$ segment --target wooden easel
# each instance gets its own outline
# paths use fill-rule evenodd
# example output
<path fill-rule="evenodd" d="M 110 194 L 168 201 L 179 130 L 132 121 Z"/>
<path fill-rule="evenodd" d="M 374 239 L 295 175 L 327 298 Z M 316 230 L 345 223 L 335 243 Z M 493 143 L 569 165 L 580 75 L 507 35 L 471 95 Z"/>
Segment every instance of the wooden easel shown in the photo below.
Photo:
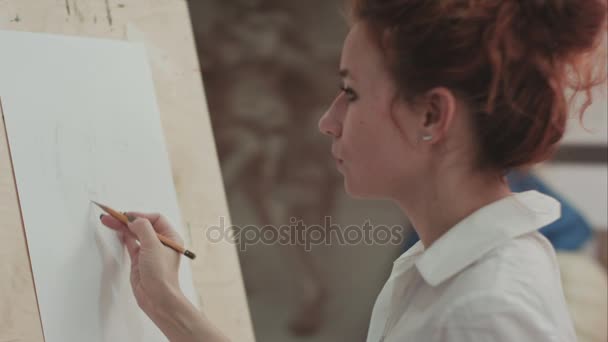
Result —
<path fill-rule="evenodd" d="M 219 221 L 220 216 L 228 218 L 228 211 L 218 162 L 197 60 L 186 0 L 5 0 L 0 2 L 0 29 L 95 37 L 145 42 L 150 60 L 179 202 L 183 220 L 187 224 L 190 236 L 185 238 L 199 256 L 192 264 L 194 279 L 205 314 L 234 341 L 254 341 L 253 333 L 237 255 L 234 245 L 227 242 L 209 243 L 204 230 Z M 22 222 L 3 121 L 0 121 L 0 340 L 30 342 L 44 341 Z"/>

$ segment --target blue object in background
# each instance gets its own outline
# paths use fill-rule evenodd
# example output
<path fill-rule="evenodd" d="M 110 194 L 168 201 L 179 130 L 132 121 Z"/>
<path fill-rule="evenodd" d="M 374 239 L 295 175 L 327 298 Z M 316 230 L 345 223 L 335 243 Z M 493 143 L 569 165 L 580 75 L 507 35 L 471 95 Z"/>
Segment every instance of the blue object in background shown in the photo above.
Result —
<path fill-rule="evenodd" d="M 573 251 L 582 248 L 585 243 L 591 239 L 592 235 L 592 228 L 585 218 L 567 201 L 552 190 L 536 176 L 530 173 L 526 173 L 515 171 L 507 174 L 507 180 L 512 192 L 521 192 L 534 190 L 552 197 L 561 202 L 561 218 L 539 230 L 552 244 L 556 250 L 569 251 Z M 404 250 L 408 249 L 416 243 L 419 239 L 415 231 L 412 231 L 406 242 Z"/>

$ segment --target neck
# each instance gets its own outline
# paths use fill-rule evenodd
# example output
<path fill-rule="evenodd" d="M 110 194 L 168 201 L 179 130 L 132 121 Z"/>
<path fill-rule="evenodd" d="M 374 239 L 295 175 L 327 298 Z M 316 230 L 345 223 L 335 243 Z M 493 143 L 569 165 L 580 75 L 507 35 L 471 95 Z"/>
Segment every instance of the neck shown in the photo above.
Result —
<path fill-rule="evenodd" d="M 510 195 L 511 192 L 505 180 L 501 177 L 479 173 L 469 172 L 455 172 L 451 170 L 450 175 L 446 177 L 428 174 L 428 182 L 420 182 L 418 187 L 412 191 L 401 192 L 408 195 L 395 199 L 410 220 L 425 247 L 429 247 L 444 234 L 455 225 L 477 210 L 487 205 Z"/>

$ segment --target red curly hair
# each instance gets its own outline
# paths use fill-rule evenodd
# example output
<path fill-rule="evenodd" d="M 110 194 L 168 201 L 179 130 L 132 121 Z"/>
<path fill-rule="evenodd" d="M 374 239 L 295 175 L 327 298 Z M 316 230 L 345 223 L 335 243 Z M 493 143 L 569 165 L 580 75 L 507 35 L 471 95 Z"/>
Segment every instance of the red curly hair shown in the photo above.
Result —
<path fill-rule="evenodd" d="M 603 82 L 606 78 L 605 61 L 592 58 L 605 38 L 607 9 L 606 0 L 351 0 L 352 20 L 364 22 L 384 51 L 393 76 L 405 99 L 411 100 L 436 86 L 447 87 L 464 99 L 473 109 L 473 119 L 480 149 L 480 163 L 482 167 L 490 167 L 505 171 L 514 168 L 531 165 L 549 158 L 555 150 L 564 132 L 572 98 L 579 92 L 583 92 L 586 100 L 580 109 L 580 116 L 591 102 L 591 88 Z M 572 90 L 572 97 L 566 94 L 567 89 Z"/>

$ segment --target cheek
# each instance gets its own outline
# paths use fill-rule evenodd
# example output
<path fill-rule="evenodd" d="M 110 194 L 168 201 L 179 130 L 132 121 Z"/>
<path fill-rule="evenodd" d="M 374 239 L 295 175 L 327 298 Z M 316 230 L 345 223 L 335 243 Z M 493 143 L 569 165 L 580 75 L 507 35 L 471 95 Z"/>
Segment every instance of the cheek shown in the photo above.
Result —
<path fill-rule="evenodd" d="M 368 154 L 368 151 L 373 149 L 374 139 L 372 132 L 370 132 L 370 124 L 364 121 L 356 119 L 347 119 L 343 124 L 341 143 L 343 150 L 343 155 L 345 159 L 352 160 L 357 160 Z"/>
<path fill-rule="evenodd" d="M 400 149 L 398 140 L 398 136 L 391 125 L 388 123 L 377 120 L 373 121 L 355 120 L 351 120 L 345 123 L 342 140 L 344 144 L 345 159 L 351 161 L 356 164 L 359 168 L 372 170 L 380 168 L 385 169 L 385 164 L 394 164 L 396 155 Z"/>
<path fill-rule="evenodd" d="M 381 198 L 390 197 L 392 192 L 403 187 L 404 184 L 413 178 L 414 171 L 418 164 L 416 154 L 406 142 L 402 134 L 389 122 L 376 121 L 372 122 L 348 120 L 344 122 L 342 142 L 344 162 L 342 171 L 345 177 L 345 186 L 348 193 L 356 197 L 371 198 Z"/>

